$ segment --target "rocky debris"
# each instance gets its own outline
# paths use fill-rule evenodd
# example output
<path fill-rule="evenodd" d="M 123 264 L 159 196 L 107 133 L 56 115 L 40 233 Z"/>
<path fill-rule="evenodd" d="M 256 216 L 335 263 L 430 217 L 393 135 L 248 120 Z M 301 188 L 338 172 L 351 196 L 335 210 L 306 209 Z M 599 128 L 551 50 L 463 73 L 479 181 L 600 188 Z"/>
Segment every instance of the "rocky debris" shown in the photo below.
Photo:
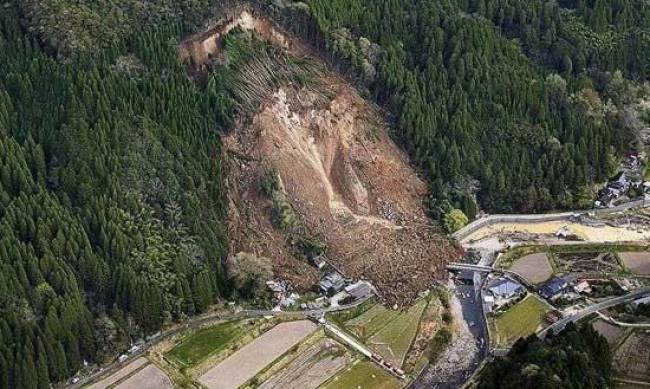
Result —
<path fill-rule="evenodd" d="M 416 298 L 418 293 L 429 288 L 436 280 L 446 275 L 445 266 L 449 260 L 456 260 L 463 251 L 430 223 L 422 206 L 427 187 L 414 173 L 404 155 L 391 140 L 384 127 L 378 127 L 377 113 L 340 78 L 326 77 L 307 87 L 297 87 L 289 83 L 270 93 L 251 120 L 244 120 L 224 138 L 224 148 L 233 161 L 228 169 L 231 194 L 240 219 L 231 221 L 232 234 L 237 242 L 235 249 L 256 252 L 275 260 L 274 271 L 298 287 L 308 285 L 299 278 L 312 279 L 316 268 L 305 269 L 306 262 L 292 252 L 281 232 L 269 222 L 272 204 L 261 192 L 259 183 L 266 172 L 273 170 L 279 174 L 286 190 L 286 197 L 309 233 L 324 244 L 326 257 L 349 278 L 369 280 L 377 289 L 380 299 L 392 306 L 406 306 Z M 318 85 L 326 85 L 327 93 L 319 92 Z"/>
<path fill-rule="evenodd" d="M 461 387 L 477 362 L 477 357 L 480 350 L 476 341 L 462 315 L 460 303 L 453 293 L 450 299 L 450 306 L 455 326 L 456 326 L 451 343 L 448 347 L 440 356 L 436 362 L 427 366 L 422 374 L 412 386 L 413 389 L 435 388 L 439 389 L 446 388 L 454 388 Z"/>

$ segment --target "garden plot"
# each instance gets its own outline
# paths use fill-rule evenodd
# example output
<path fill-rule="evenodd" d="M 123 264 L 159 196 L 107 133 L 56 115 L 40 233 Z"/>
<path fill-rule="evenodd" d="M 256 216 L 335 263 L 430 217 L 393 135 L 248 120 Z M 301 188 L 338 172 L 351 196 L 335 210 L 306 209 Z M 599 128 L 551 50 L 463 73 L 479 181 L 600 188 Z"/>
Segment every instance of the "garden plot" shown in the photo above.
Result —
<path fill-rule="evenodd" d="M 636 331 L 630 335 L 616 351 L 613 360 L 613 365 L 614 369 L 619 376 L 629 379 L 644 381 L 650 381 L 650 371 L 649 367 L 650 351 L 650 333 L 643 331 Z"/>
<path fill-rule="evenodd" d="M 170 389 L 174 387 L 171 381 L 167 375 L 155 365 L 150 364 L 145 367 L 115 387 L 117 389 Z"/>
<path fill-rule="evenodd" d="M 650 275 L 650 252 L 646 251 L 639 252 L 623 252 L 619 254 L 625 266 L 631 271 L 636 274 L 645 275 Z"/>
<path fill-rule="evenodd" d="M 549 260 L 547 253 L 535 253 L 527 255 L 516 260 L 509 270 L 511 270 L 519 274 L 531 283 L 535 284 L 543 282 L 549 279 L 553 273 L 553 269 Z"/>
<path fill-rule="evenodd" d="M 344 346 L 332 339 L 323 339 L 301 353 L 283 369 L 259 386 L 259 389 L 313 389 L 317 388 L 344 368 L 351 362 L 351 358 Z"/>
<path fill-rule="evenodd" d="M 601 319 L 596 319 L 592 324 L 593 328 L 601 335 L 605 337 L 610 347 L 615 345 L 625 333 L 624 329 L 620 327 Z"/>
<path fill-rule="evenodd" d="M 564 273 L 598 272 L 601 273 L 613 273 L 620 272 L 622 269 L 615 254 L 608 252 L 581 252 L 577 253 L 556 253 L 556 263 L 559 272 Z"/>
<path fill-rule="evenodd" d="M 211 389 L 232 389 L 237 388 L 251 379 L 271 363 L 289 350 L 318 328 L 315 324 L 307 320 L 288 322 L 279 324 L 242 348 L 209 370 L 198 379 L 201 384 Z"/>
<path fill-rule="evenodd" d="M 522 337 L 526 337 L 531 334 L 535 333 L 538 328 L 543 321 L 549 308 L 535 296 L 530 295 L 516 304 L 506 312 L 490 320 L 492 327 L 490 334 L 496 344 L 500 347 L 506 347 L 510 346 L 517 340 Z"/>

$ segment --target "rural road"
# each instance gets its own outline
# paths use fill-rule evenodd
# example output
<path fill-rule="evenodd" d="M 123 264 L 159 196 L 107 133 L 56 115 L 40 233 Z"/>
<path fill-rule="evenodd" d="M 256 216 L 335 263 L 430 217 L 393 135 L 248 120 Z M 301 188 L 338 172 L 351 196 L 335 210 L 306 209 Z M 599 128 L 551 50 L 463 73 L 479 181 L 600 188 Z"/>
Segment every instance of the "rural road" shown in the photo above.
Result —
<path fill-rule="evenodd" d="M 116 361 L 80 379 L 74 383 L 70 380 L 60 386 L 71 389 L 79 389 L 89 384 L 103 376 L 116 371 L 127 365 L 139 357 L 145 354 L 149 349 L 162 341 L 187 330 L 199 327 L 209 323 L 226 320 L 237 319 L 241 319 L 266 316 L 287 316 L 318 317 L 328 312 L 340 311 L 353 308 L 361 304 L 370 297 L 367 297 L 349 304 L 330 307 L 315 310 L 295 311 L 251 310 L 243 310 L 233 313 L 215 313 L 194 318 L 189 320 L 183 324 L 169 329 L 163 332 L 144 343 L 138 350 L 132 353 L 128 354 L 128 358 L 122 362 Z"/>
<path fill-rule="evenodd" d="M 628 323 L 619 321 L 611 317 L 604 314 L 599 311 L 600 312 L 596 312 L 602 319 L 611 323 L 618 326 L 622 327 L 637 328 L 650 329 L 650 323 Z"/>
<path fill-rule="evenodd" d="M 591 314 L 604 309 L 627 302 L 631 301 L 642 295 L 650 293 L 650 287 L 644 287 L 622 296 L 614 297 L 598 303 L 593 304 L 581 310 L 576 313 L 561 319 L 540 331 L 536 334 L 541 338 L 544 338 L 548 332 L 552 330 L 555 334 L 563 329 L 570 322 L 575 322 Z"/>

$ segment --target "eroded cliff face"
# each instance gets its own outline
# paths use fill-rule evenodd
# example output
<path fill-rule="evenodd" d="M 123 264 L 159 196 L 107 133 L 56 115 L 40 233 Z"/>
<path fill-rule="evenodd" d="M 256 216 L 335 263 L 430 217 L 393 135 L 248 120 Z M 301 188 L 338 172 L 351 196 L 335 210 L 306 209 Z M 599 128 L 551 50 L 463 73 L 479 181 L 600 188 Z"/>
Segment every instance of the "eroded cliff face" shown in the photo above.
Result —
<path fill-rule="evenodd" d="M 268 41 L 275 45 L 290 50 L 296 50 L 294 41 L 291 39 L 267 18 L 257 16 L 251 9 L 244 7 L 234 11 L 234 16 L 220 21 L 215 26 L 204 32 L 192 35 L 182 41 L 179 47 L 179 56 L 182 61 L 190 61 L 195 66 L 200 67 L 208 63 L 209 59 L 219 55 L 220 51 L 222 38 L 234 29 L 238 27 L 246 31 L 252 31 L 259 37 Z"/>
<path fill-rule="evenodd" d="M 278 273 L 304 287 L 315 280 L 314 268 L 304 266 L 304 260 L 297 258 L 270 220 L 272 204 L 260 190 L 260 183 L 269 170 L 280 174 L 288 200 L 310 233 L 326 244 L 326 257 L 349 277 L 369 279 L 376 285 L 382 297 L 391 304 L 406 304 L 431 285 L 435 279 L 444 275 L 447 261 L 460 253 L 447 238 L 432 227 L 423 210 L 426 187 L 410 167 L 404 155 L 391 140 L 378 114 L 345 81 L 333 76 L 317 81 L 328 89 L 328 94 L 320 94 L 317 89 L 285 85 L 272 92 L 251 120 L 233 130 L 224 140 L 225 148 L 238 158 L 230 170 L 229 182 L 233 183 L 231 197 L 234 201 L 232 235 L 239 238 L 234 250 L 252 251 L 274 259 Z"/>

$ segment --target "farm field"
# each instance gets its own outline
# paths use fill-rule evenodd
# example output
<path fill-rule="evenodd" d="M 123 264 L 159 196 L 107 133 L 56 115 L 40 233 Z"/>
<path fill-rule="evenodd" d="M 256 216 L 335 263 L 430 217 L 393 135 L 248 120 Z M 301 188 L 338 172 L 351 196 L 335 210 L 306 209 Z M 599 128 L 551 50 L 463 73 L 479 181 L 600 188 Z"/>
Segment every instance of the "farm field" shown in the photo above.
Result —
<path fill-rule="evenodd" d="M 166 355 L 181 365 L 188 367 L 193 366 L 199 363 L 209 356 L 218 352 L 226 348 L 230 342 L 237 338 L 248 329 L 256 324 L 246 319 L 241 321 L 231 321 L 222 323 L 209 327 L 201 329 L 183 339 L 180 344 L 167 353 Z"/>
<path fill-rule="evenodd" d="M 168 376 L 154 364 L 150 364 L 145 367 L 115 387 L 115 389 L 170 389 L 174 387 Z"/>
<path fill-rule="evenodd" d="M 347 329 L 360 339 L 365 340 L 369 338 L 385 326 L 394 319 L 399 316 L 400 312 L 388 309 L 381 304 L 377 304 L 362 314 L 344 323 L 345 328 Z"/>
<path fill-rule="evenodd" d="M 618 376 L 628 379 L 642 381 L 650 381 L 650 370 L 648 367 L 648 362 L 650 358 L 650 334 L 642 331 L 635 331 L 621 344 L 614 354 L 613 363 L 614 370 Z"/>
<path fill-rule="evenodd" d="M 536 297 L 529 295 L 523 300 L 516 304 L 507 311 L 499 316 L 490 320 L 492 323 L 492 327 L 491 335 L 497 345 L 503 347 L 512 345 L 515 341 L 521 337 L 525 337 L 535 332 L 540 324 L 541 324 L 548 309 L 546 305 Z"/>
<path fill-rule="evenodd" d="M 122 368 L 113 374 L 94 384 L 84 387 L 87 389 L 101 389 L 106 388 L 116 383 L 139 369 L 148 363 L 147 359 L 143 357 L 140 357 Z"/>
<path fill-rule="evenodd" d="M 636 274 L 643 275 L 650 275 L 650 252 L 646 251 L 639 252 L 622 252 L 618 254 L 627 268 L 631 271 Z"/>
<path fill-rule="evenodd" d="M 307 320 L 280 323 L 251 342 L 209 370 L 198 379 L 201 384 L 211 389 L 234 389 L 242 385 L 252 378 L 267 366 L 317 329 L 315 324 Z"/>
<path fill-rule="evenodd" d="M 324 385 L 322 389 L 397 389 L 402 387 L 399 381 L 388 373 L 370 361 L 364 360 L 355 363 L 352 367 L 338 375 Z"/>
<path fill-rule="evenodd" d="M 620 327 L 601 319 L 596 319 L 592 324 L 593 328 L 599 333 L 606 338 L 608 343 L 610 347 L 615 345 L 621 338 L 625 333 L 624 329 Z"/>
<path fill-rule="evenodd" d="M 326 318 L 340 326 L 344 326 L 345 323 L 363 314 L 377 305 L 377 302 L 372 298 L 365 301 L 361 304 L 351 309 L 346 310 L 342 311 L 330 312 L 326 313 Z"/>
<path fill-rule="evenodd" d="M 396 316 L 381 329 L 368 339 L 367 345 L 376 352 L 381 355 L 395 366 L 402 366 L 407 353 L 417 332 L 422 314 L 427 305 L 427 301 L 423 299 L 413 306 L 407 311 L 401 312 Z"/>
<path fill-rule="evenodd" d="M 519 274 L 531 283 L 535 284 L 543 282 L 549 279 L 554 272 L 549 259 L 547 253 L 534 253 L 522 257 L 516 260 L 509 269 Z"/>
<path fill-rule="evenodd" d="M 302 352 L 284 368 L 260 385 L 258 389 L 315 389 L 346 367 L 351 362 L 351 357 L 344 346 L 332 339 L 324 339 Z"/>
<path fill-rule="evenodd" d="M 555 262 L 559 272 L 563 273 L 582 272 L 593 272 L 616 273 L 623 270 L 615 254 L 611 252 L 603 251 L 586 251 L 582 252 L 560 252 L 555 254 L 556 260 Z"/>

